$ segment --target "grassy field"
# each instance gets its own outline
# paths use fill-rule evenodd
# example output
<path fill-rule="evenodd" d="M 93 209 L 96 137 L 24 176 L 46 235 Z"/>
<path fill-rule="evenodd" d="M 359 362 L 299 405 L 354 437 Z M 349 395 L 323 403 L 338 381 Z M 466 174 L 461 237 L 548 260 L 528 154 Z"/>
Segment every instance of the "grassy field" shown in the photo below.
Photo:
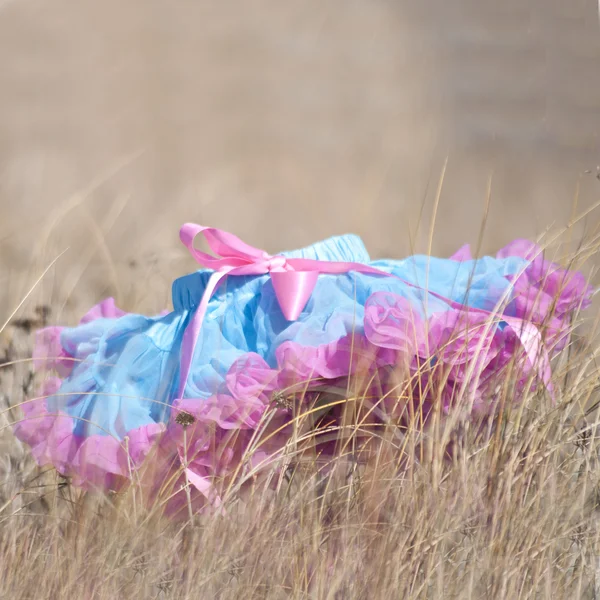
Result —
<path fill-rule="evenodd" d="M 32 330 L 53 319 L 51 308 L 34 302 L 35 293 L 3 329 L 2 404 L 0 471 L 0 598 L 336 598 L 600 598 L 600 447 L 594 312 L 574 322 L 570 344 L 554 361 L 555 404 L 542 390 L 526 392 L 523 402 L 514 405 L 515 383 L 507 376 L 497 391 L 501 400 L 495 419 L 482 425 L 462 415 L 463 399 L 448 417 L 437 411 L 428 425 L 400 429 L 392 424 L 377 435 L 353 421 L 336 433 L 346 441 L 325 478 L 315 457 L 298 451 L 297 441 L 255 477 L 231 483 L 224 502 L 225 514 L 207 513 L 177 521 L 162 516 L 164 498 L 147 504 L 144 479 L 122 492 L 108 496 L 81 493 L 52 470 L 36 468 L 24 447 L 11 436 L 9 424 L 19 417 L 18 405 L 36 393 L 29 359 Z M 574 265 L 593 258 L 596 250 L 593 237 L 570 258 Z M 357 396 L 344 399 L 348 407 L 362 402 Z"/>

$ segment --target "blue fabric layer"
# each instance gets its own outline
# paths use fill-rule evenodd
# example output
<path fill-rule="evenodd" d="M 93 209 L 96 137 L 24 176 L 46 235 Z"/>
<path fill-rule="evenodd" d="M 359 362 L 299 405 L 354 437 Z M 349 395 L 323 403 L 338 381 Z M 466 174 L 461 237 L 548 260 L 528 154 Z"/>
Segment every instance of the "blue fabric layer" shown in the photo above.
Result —
<path fill-rule="evenodd" d="M 166 421 L 178 384 L 180 353 L 183 333 L 202 297 L 210 272 L 198 271 L 175 281 L 173 285 L 174 311 L 166 316 L 154 317 L 128 315 L 115 319 L 102 319 L 62 331 L 61 342 L 64 348 L 80 362 L 55 396 L 48 399 L 48 408 L 65 412 L 76 418 L 76 435 L 112 435 L 122 440 L 128 431 L 155 422 Z M 209 303 L 184 397 L 202 399 L 211 396 L 223 386 L 224 377 L 234 361 L 248 352 L 255 352 L 273 366 L 276 347 L 288 340 L 311 346 L 329 343 L 354 330 L 362 331 L 365 301 L 375 291 L 390 291 L 405 297 L 423 314 L 447 310 L 447 304 L 429 295 L 424 307 L 425 294 L 394 278 L 351 273 L 343 276 L 321 275 L 306 307 L 296 322 L 287 322 L 279 309 L 269 276 L 229 277 L 218 289 Z M 360 238 L 352 234 L 328 239 L 309 247 L 284 254 L 289 257 L 366 263 L 461 303 L 490 310 L 510 291 L 510 284 L 504 276 L 518 274 L 526 265 L 526 261 L 516 257 L 497 259 L 489 257 L 463 262 L 418 255 L 401 260 L 380 260 L 372 262 Z"/>

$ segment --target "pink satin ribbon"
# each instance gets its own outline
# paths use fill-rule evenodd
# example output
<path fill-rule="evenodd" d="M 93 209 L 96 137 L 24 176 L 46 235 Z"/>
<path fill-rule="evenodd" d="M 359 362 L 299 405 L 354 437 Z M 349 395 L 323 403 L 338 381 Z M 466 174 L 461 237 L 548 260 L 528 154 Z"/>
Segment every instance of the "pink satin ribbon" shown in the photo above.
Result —
<path fill-rule="evenodd" d="M 187 223 L 180 229 L 180 239 L 200 265 L 214 271 L 209 280 L 193 319 L 185 331 L 182 346 L 182 365 L 178 398 L 182 397 L 189 375 L 194 352 L 209 301 L 220 281 L 228 275 L 263 275 L 269 273 L 279 305 L 285 318 L 290 321 L 296 320 L 304 309 L 313 291 L 320 274 L 340 274 L 354 271 L 376 275 L 391 276 L 388 273 L 361 263 L 325 261 L 270 255 L 266 252 L 248 245 L 233 234 L 214 228 Z M 197 250 L 194 246 L 194 240 L 198 234 L 204 235 L 209 247 L 218 257 Z"/>
<path fill-rule="evenodd" d="M 287 320 L 292 321 L 297 319 L 305 307 L 313 291 L 320 274 L 341 274 L 353 271 L 362 273 L 396 278 L 411 287 L 425 291 L 419 286 L 404 280 L 392 274 L 361 263 L 325 261 L 299 258 L 289 258 L 279 255 L 273 256 L 244 242 L 233 234 L 214 228 L 187 223 L 180 229 L 180 239 L 201 266 L 213 270 L 196 311 L 184 334 L 182 342 L 181 370 L 178 397 L 183 398 L 184 390 L 187 383 L 199 335 L 209 302 L 221 280 L 227 276 L 244 275 L 269 275 L 281 310 Z M 548 355 L 538 330 L 533 324 L 523 320 L 502 315 L 501 319 L 513 330 L 519 339 L 533 367 L 538 364 L 538 373 L 550 393 L 552 393 L 551 374 Z M 194 240 L 199 234 L 203 235 L 209 247 L 218 256 L 213 256 L 194 248 Z M 427 289 L 426 292 L 448 304 L 452 308 L 464 310 L 466 306 Z M 470 311 L 493 315 L 489 311 L 467 306 Z"/>

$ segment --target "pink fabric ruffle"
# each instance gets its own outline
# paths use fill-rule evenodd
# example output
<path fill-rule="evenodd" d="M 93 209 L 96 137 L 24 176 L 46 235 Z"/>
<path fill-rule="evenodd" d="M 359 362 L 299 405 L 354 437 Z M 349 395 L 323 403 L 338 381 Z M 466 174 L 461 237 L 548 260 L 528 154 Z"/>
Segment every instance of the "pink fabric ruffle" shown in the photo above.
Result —
<path fill-rule="evenodd" d="M 73 418 L 63 413 L 52 413 L 48 411 L 46 399 L 58 391 L 64 378 L 68 377 L 75 365 L 75 358 L 61 346 L 60 337 L 64 327 L 48 327 L 37 332 L 33 354 L 34 370 L 45 373 L 55 371 L 59 376 L 48 376 L 42 384 L 37 398 L 25 401 L 22 408 L 25 417 L 13 426 L 15 435 L 30 446 L 32 454 L 39 465 L 51 464 L 64 476 L 71 477 L 74 485 L 87 489 L 117 489 L 130 479 L 133 469 L 139 468 L 165 428 L 164 424 L 151 424 L 128 433 L 128 439 L 124 442 L 107 435 L 94 435 L 84 438 L 73 433 L 75 424 Z M 79 324 L 83 325 L 101 318 L 118 318 L 127 314 L 116 306 L 113 298 L 108 298 L 94 307 L 83 316 Z"/>
<path fill-rule="evenodd" d="M 94 435 L 84 438 L 73 433 L 75 424 L 73 418 L 66 414 L 48 412 L 46 398 L 56 393 L 61 386 L 61 379 L 57 377 L 50 377 L 43 383 L 39 397 L 27 401 L 21 406 L 25 417 L 13 426 L 15 435 L 30 446 L 32 454 L 39 465 L 51 464 L 64 476 L 71 477 L 74 485 L 87 489 L 119 490 L 132 475 L 132 471 L 139 468 L 165 428 L 163 424 L 152 424 L 128 432 L 128 439 L 124 442 L 107 435 Z"/>
<path fill-rule="evenodd" d="M 507 277 L 514 285 L 515 296 L 513 302 L 516 317 L 531 322 L 542 330 L 547 345 L 552 352 L 559 352 L 568 344 L 571 321 L 576 312 L 588 308 L 591 304 L 591 299 L 594 289 L 586 280 L 582 273 L 564 268 L 557 264 L 544 258 L 543 248 L 529 240 L 517 239 L 506 246 L 497 253 L 496 258 L 519 257 L 530 261 L 529 266 L 517 277 Z M 451 257 L 453 260 L 464 261 L 473 259 L 469 245 L 465 245 Z"/>

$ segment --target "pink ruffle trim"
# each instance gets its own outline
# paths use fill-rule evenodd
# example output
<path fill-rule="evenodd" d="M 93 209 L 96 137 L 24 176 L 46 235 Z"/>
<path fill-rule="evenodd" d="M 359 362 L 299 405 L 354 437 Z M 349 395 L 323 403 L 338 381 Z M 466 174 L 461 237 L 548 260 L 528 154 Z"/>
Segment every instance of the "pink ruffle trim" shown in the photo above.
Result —
<path fill-rule="evenodd" d="M 155 423 L 130 431 L 127 440 L 123 442 L 111 436 L 93 435 L 85 438 L 73 434 L 75 423 L 73 418 L 63 413 L 49 413 L 45 399 L 57 392 L 61 384 L 61 379 L 54 377 L 44 381 L 39 398 L 27 401 L 23 405 L 24 418 L 14 425 L 14 432 L 18 439 L 28 444 L 36 461 L 40 466 L 50 464 L 54 466 L 61 475 L 71 477 L 74 485 L 87 489 L 119 490 L 133 471 L 141 466 L 146 456 L 165 429 L 164 425 Z"/>
<path fill-rule="evenodd" d="M 60 377 L 50 376 L 43 382 L 38 398 L 28 400 L 21 406 L 25 417 L 13 426 L 16 437 L 30 446 L 32 453 L 39 466 L 51 464 L 63 475 L 71 477 L 74 485 L 87 489 L 118 489 L 131 475 L 132 471 L 140 467 L 149 452 L 165 429 L 163 424 L 154 423 L 129 432 L 128 439 L 124 442 L 108 435 L 93 435 L 85 438 L 74 434 L 75 423 L 72 417 L 63 413 L 49 413 L 45 399 L 58 392 L 64 378 L 68 377 L 74 366 L 74 357 L 65 351 L 60 342 L 60 337 L 63 327 L 48 327 L 37 332 L 33 356 L 34 370 L 44 372 L 55 371 Z M 127 314 L 115 306 L 114 298 L 108 298 L 88 311 L 80 321 L 80 325 L 102 318 L 117 318 Z"/>

